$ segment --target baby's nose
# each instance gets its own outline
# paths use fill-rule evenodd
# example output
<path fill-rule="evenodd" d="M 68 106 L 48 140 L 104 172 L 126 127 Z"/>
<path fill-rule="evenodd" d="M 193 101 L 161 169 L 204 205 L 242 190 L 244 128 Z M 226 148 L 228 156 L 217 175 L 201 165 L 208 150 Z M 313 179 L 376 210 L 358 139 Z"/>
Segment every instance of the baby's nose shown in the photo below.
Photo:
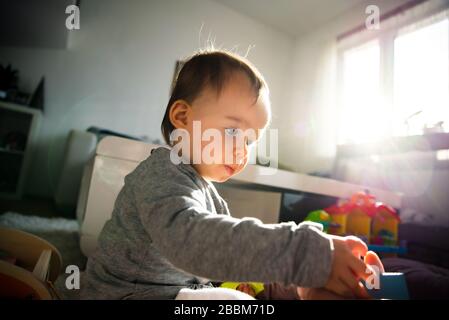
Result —
<path fill-rule="evenodd" d="M 247 153 L 246 147 L 244 145 L 244 147 L 236 149 L 235 154 L 236 164 L 241 165 L 243 163 L 244 163 Z"/>

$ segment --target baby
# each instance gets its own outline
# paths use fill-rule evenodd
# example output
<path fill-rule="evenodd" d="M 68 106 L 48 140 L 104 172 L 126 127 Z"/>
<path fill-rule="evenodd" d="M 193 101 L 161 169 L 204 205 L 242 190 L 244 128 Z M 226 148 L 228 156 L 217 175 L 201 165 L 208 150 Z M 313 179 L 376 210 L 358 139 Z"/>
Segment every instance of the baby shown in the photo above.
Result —
<path fill-rule="evenodd" d="M 108 299 L 252 299 L 250 295 L 236 290 L 214 287 L 213 283 L 222 281 L 278 283 L 284 286 L 295 286 L 307 288 L 323 288 L 327 292 L 347 297 L 367 297 L 359 280 L 367 278 L 367 265 L 358 257 L 366 255 L 367 246 L 358 238 L 333 236 L 322 233 L 322 225 L 309 222 L 298 224 L 293 222 L 267 225 L 254 218 L 236 219 L 231 216 L 226 203 L 217 192 L 212 182 L 223 182 L 242 171 L 248 163 L 249 148 L 257 142 L 269 123 L 271 115 L 268 87 L 261 74 L 246 59 L 225 51 L 208 51 L 195 54 L 187 60 L 177 76 L 162 124 L 162 133 L 169 146 L 157 148 L 126 177 L 124 186 L 117 197 L 111 219 L 107 221 L 99 237 L 96 251 L 88 260 L 86 271 L 82 279 L 81 298 Z M 213 140 L 215 148 L 211 148 L 206 136 Z"/>

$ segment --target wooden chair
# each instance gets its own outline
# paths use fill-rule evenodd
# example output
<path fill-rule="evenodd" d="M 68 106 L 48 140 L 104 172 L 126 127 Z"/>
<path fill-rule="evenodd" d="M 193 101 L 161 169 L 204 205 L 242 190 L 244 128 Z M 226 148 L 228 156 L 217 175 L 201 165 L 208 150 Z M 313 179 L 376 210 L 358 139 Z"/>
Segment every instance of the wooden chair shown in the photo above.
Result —
<path fill-rule="evenodd" d="M 15 263 L 0 260 L 0 298 L 15 299 L 50 299 L 59 298 L 52 285 L 56 280 L 60 273 L 62 263 L 62 259 L 58 250 L 51 244 L 47 241 L 39 237 L 23 231 L 4 227 L 0 227 L 0 251 L 4 252 L 15 259 Z M 48 275 L 43 279 L 39 279 L 33 271 L 40 257 L 46 249 L 51 252 L 48 268 L 45 272 Z"/>

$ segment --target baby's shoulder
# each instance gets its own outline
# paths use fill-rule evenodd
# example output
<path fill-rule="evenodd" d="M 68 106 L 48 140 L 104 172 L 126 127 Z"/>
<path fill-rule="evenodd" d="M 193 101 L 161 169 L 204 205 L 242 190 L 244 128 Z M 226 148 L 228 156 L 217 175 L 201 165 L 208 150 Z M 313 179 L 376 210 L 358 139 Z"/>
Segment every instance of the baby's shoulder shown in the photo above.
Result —
<path fill-rule="evenodd" d="M 166 188 L 183 187 L 198 189 L 203 187 L 197 173 L 190 165 L 181 163 L 176 164 L 171 160 L 170 155 L 171 150 L 165 147 L 158 147 L 160 148 L 153 149 L 149 157 L 139 164 L 135 170 L 127 177 L 130 183 L 137 184 L 141 186 L 150 187 Z"/>

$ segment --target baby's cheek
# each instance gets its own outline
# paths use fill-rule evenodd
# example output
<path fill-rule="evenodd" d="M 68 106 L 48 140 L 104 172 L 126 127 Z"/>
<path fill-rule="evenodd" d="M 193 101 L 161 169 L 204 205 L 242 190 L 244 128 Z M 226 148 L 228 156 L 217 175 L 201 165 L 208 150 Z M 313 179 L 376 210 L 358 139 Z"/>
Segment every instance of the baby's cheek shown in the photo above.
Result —
<path fill-rule="evenodd" d="M 200 148 L 198 151 L 201 157 L 201 164 L 213 164 L 221 160 L 221 150 L 215 146 L 213 140 L 211 141 L 201 141 Z"/>
<path fill-rule="evenodd" d="M 240 172 L 245 169 L 245 168 L 248 164 L 249 160 L 247 156 L 242 164 L 241 163 L 237 170 L 234 174 L 236 174 Z"/>
<path fill-rule="evenodd" d="M 224 140 L 221 147 L 221 154 L 222 164 L 230 164 L 234 163 L 235 159 L 234 158 L 234 153 L 232 149 L 233 148 L 227 148 L 225 142 L 225 138 Z"/>

